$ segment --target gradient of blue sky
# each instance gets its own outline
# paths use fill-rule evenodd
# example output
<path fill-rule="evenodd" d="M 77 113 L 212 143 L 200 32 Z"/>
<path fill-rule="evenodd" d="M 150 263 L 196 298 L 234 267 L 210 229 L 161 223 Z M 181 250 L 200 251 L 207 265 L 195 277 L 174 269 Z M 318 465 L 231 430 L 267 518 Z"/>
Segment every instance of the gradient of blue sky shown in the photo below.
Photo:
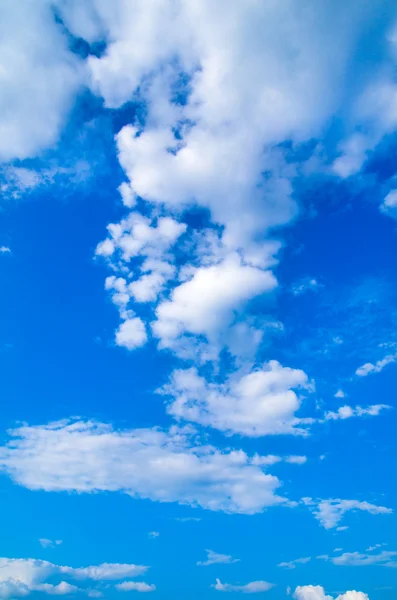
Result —
<path fill-rule="evenodd" d="M 0 599 L 55 595 L 117 598 L 145 592 L 161 599 L 235 597 L 249 593 L 275 600 L 390 600 L 397 590 L 395 385 L 397 354 L 397 226 L 397 81 L 397 9 L 393 2 L 330 2 L 211 1 L 30 0 L 20 4 L 4 1 L 0 7 L 0 174 L 1 178 L 0 263 L 2 278 L 0 337 L 2 411 L 0 418 Z"/>

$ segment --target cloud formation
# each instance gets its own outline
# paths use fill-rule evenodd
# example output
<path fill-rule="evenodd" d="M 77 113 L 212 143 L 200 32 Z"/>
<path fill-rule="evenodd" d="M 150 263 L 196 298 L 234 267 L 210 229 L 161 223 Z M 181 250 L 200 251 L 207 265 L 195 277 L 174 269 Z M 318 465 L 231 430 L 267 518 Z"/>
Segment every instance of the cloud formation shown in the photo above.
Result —
<path fill-rule="evenodd" d="M 173 427 L 167 432 L 156 428 L 150 429 L 117 430 L 103 423 L 76 421 L 62 421 L 42 426 L 23 426 L 10 432 L 13 439 L 9 444 L 0 448 L 0 469 L 6 472 L 17 483 L 33 490 L 90 492 L 97 491 L 119 491 L 134 497 L 163 502 L 178 502 L 217 511 L 251 514 L 261 512 L 265 507 L 287 503 L 286 499 L 276 494 L 281 484 L 278 478 L 264 472 L 257 462 L 241 450 L 222 451 L 208 445 L 201 445 L 196 438 L 196 432 L 190 428 Z"/>

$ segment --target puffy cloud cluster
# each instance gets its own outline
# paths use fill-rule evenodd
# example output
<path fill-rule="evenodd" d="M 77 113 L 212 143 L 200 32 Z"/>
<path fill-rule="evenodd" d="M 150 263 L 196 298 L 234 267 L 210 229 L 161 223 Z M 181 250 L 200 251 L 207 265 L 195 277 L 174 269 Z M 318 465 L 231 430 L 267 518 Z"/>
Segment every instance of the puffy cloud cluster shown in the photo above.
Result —
<path fill-rule="evenodd" d="M 49 579 L 59 579 L 65 577 L 73 580 L 97 582 L 115 580 L 123 578 L 133 578 L 143 575 L 149 567 L 129 564 L 106 563 L 94 566 L 79 568 L 57 565 L 46 561 L 31 559 L 0 558 L 0 597 L 5 599 L 25 596 L 33 592 L 39 592 L 50 595 L 65 595 L 82 591 L 92 597 L 103 596 L 99 589 L 80 588 L 64 580 L 55 584 L 46 582 Z M 147 586 L 142 582 L 125 582 L 133 583 L 137 586 Z M 147 591 L 143 589 L 136 588 L 140 591 Z"/>
<path fill-rule="evenodd" d="M 168 406 L 168 412 L 177 418 L 211 427 L 230 434 L 234 433 L 252 436 L 261 436 L 271 434 L 284 434 L 307 435 L 305 427 L 312 419 L 298 418 L 295 413 L 300 409 L 300 400 L 294 390 L 299 389 L 308 389 L 309 383 L 306 374 L 301 370 L 284 367 L 276 361 L 271 361 L 261 369 L 254 370 L 245 375 L 236 374 L 223 384 L 210 383 L 200 376 L 194 368 L 174 371 L 170 384 L 164 387 L 161 392 L 173 397 Z"/>
<path fill-rule="evenodd" d="M 277 477 L 264 472 L 256 458 L 251 458 L 241 450 L 222 451 L 207 445 L 201 445 L 197 440 L 195 431 L 190 428 L 179 429 L 173 426 L 168 432 L 157 429 L 137 429 L 120 431 L 102 423 L 75 421 L 62 421 L 43 426 L 23 426 L 11 432 L 12 441 L 0 449 L 0 470 L 7 472 L 15 482 L 32 490 L 89 492 L 100 491 L 119 491 L 134 497 L 163 502 L 177 502 L 216 511 L 251 514 L 259 512 L 271 505 L 289 504 L 287 500 L 276 493 L 281 484 Z"/>
<path fill-rule="evenodd" d="M 334 600 L 332 596 L 326 594 L 323 587 L 319 586 L 307 585 L 309 586 L 298 586 L 293 595 L 294 600 Z M 367 594 L 362 592 L 354 591 L 348 591 L 344 593 L 337 596 L 335 600 L 370 600 Z"/>

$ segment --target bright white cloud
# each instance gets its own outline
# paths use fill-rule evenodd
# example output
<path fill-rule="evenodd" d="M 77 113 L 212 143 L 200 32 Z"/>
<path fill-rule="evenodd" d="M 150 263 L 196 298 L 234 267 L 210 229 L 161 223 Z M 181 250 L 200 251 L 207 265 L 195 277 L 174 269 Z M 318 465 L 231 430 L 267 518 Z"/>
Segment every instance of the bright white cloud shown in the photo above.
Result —
<path fill-rule="evenodd" d="M 311 559 L 311 557 L 303 557 L 305 558 L 300 558 L 290 561 L 286 562 L 282 562 L 277 565 L 279 567 L 287 568 L 288 569 L 295 569 L 297 565 L 303 564 L 307 564 Z"/>
<path fill-rule="evenodd" d="M 55 143 L 73 103 L 76 92 L 83 81 L 83 72 L 80 60 L 69 51 L 67 39 L 60 26 L 55 22 L 52 3 L 46 0 L 40 3 L 29 1 L 23 11 L 11 0 L 0 3 L 0 79 L 2 92 L 0 100 L 0 161 L 8 161 L 33 157 L 47 147 Z"/>
<path fill-rule="evenodd" d="M 334 600 L 333 596 L 326 595 L 325 591 L 323 587 L 319 586 L 307 585 L 309 586 L 298 586 L 293 595 L 294 600 Z M 368 595 L 362 592 L 352 591 L 347 591 L 346 593 L 338 595 L 335 600 L 369 600 Z"/>
<path fill-rule="evenodd" d="M 62 540 L 52 540 L 45 538 L 41 538 L 40 537 L 39 542 L 43 548 L 49 548 L 47 547 L 53 548 L 63 543 Z"/>
<path fill-rule="evenodd" d="M 271 434 L 288 434 L 303 435 L 308 434 L 304 426 L 311 420 L 299 419 L 295 414 L 300 408 L 301 402 L 294 389 L 308 389 L 308 378 L 303 371 L 284 367 L 276 361 L 271 361 L 262 368 L 242 376 L 237 374 L 222 384 L 208 383 L 194 368 L 174 371 L 170 384 L 164 387 L 162 392 L 174 398 L 167 407 L 168 412 L 177 418 L 215 428 L 230 434 L 236 433 L 252 436 L 259 436 Z M 298 459 L 290 458 L 292 462 Z"/>
<path fill-rule="evenodd" d="M 198 561 L 197 564 L 199 566 L 208 566 L 214 564 L 228 564 L 235 563 L 241 560 L 237 558 L 234 558 L 230 555 L 220 554 L 215 552 L 211 550 L 206 550 L 207 555 L 207 559 L 204 561 Z"/>
<path fill-rule="evenodd" d="M 9 254 L 11 253 L 11 249 L 9 247 L 5 246 L 1 246 L 0 249 L 0 253 L 3 254 Z"/>
<path fill-rule="evenodd" d="M 210 446 L 197 444 L 195 432 L 190 429 L 172 428 L 167 432 L 156 429 L 137 429 L 120 431 L 101 423 L 76 421 L 62 421 L 44 426 L 23 426 L 11 432 L 13 439 L 9 444 L 0 449 L 0 468 L 9 474 L 15 482 L 33 490 L 90 492 L 97 491 L 120 491 L 137 498 L 143 498 L 163 502 L 176 502 L 218 511 L 252 514 L 263 511 L 264 507 L 286 503 L 286 499 L 277 495 L 276 491 L 280 484 L 278 478 L 266 473 L 241 450 L 221 451 Z"/>
<path fill-rule="evenodd" d="M 277 284 L 275 277 L 271 272 L 248 265 L 242 263 L 238 255 L 234 254 L 228 257 L 218 264 L 205 267 L 200 267 L 195 270 L 191 278 L 174 289 L 169 300 L 162 302 L 156 309 L 157 320 L 153 324 L 153 330 L 156 336 L 160 338 L 162 345 L 166 347 L 172 346 L 173 341 L 185 333 L 201 335 L 211 338 L 218 332 L 229 325 L 233 319 L 234 313 L 251 299 L 275 288 Z"/>
<path fill-rule="evenodd" d="M 147 571 L 148 567 L 129 564 L 120 565 L 111 563 L 81 568 L 75 568 L 67 566 L 61 566 L 45 561 L 33 559 L 20 559 L 0 558 L 0 598 L 6 599 L 14 597 L 25 596 L 33 592 L 40 592 L 52 595 L 64 595 L 77 592 L 84 592 L 91 596 L 98 596 L 100 590 L 82 589 L 66 581 L 61 581 L 56 584 L 49 583 L 45 580 L 51 578 L 60 578 L 66 576 L 73 579 L 101 581 L 105 580 L 139 576 Z"/>
<path fill-rule="evenodd" d="M 122 346 L 130 350 L 143 346 L 147 340 L 146 328 L 144 322 L 138 317 L 131 317 L 122 322 L 116 332 L 115 338 L 115 342 L 118 346 Z"/>
<path fill-rule="evenodd" d="M 359 377 L 364 377 L 371 373 L 376 373 L 380 372 L 388 365 L 394 363 L 397 359 L 397 354 L 392 354 L 384 357 L 383 359 L 379 360 L 375 363 L 367 363 L 363 365 L 356 370 L 356 375 L 361 376 Z"/>
<path fill-rule="evenodd" d="M 314 514 L 316 518 L 325 529 L 331 529 L 336 527 L 344 516 L 346 512 L 353 511 L 360 511 L 367 512 L 373 515 L 386 514 L 392 514 L 392 509 L 382 506 L 375 505 L 364 501 L 335 499 L 323 500 L 317 502 L 309 498 L 304 498 L 302 501 L 307 505 Z M 338 528 L 340 531 L 342 528 Z"/>
<path fill-rule="evenodd" d="M 354 417 L 373 416 L 377 416 L 384 410 L 391 409 L 391 406 L 383 404 L 379 404 L 377 405 L 372 405 L 365 407 L 352 407 L 347 405 L 339 407 L 337 411 L 330 411 L 325 414 L 325 420 L 343 420 L 348 419 Z"/>
<path fill-rule="evenodd" d="M 153 584 L 148 584 L 144 582 L 125 581 L 115 585 L 115 587 L 118 591 L 125 592 L 135 591 L 139 592 L 143 592 L 143 593 L 156 591 L 156 586 Z"/>
<path fill-rule="evenodd" d="M 241 585 L 236 585 L 227 583 L 223 583 L 218 579 L 216 579 L 216 583 L 211 586 L 218 591 L 227 592 L 257 593 L 262 592 L 270 591 L 275 585 L 262 580 L 254 581 L 247 584 Z"/>

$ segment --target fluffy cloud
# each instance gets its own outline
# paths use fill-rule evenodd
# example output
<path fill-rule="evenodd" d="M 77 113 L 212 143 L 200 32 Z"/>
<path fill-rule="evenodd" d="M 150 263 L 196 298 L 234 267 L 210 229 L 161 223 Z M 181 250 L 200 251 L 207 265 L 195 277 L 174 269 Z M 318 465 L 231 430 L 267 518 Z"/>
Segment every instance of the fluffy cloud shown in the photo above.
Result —
<path fill-rule="evenodd" d="M 0 129 L 2 133 L 0 141 L 0 161 L 8 161 L 35 156 L 39 152 L 56 142 L 67 115 L 72 106 L 76 92 L 83 80 L 82 64 L 69 50 L 67 38 L 59 24 L 55 22 L 52 3 L 46 0 L 40 3 L 29 1 L 23 11 L 11 0 L 0 4 L 0 54 L 1 58 L 0 77 L 2 92 L 0 100 Z"/>
<path fill-rule="evenodd" d="M 293 595 L 294 600 L 334 600 L 330 595 L 326 595 L 324 588 L 317 586 L 310 585 L 306 586 L 298 586 Z M 345 593 L 337 596 L 335 600 L 370 600 L 369 599 L 368 595 L 362 592 L 352 591 L 348 591 Z"/>
<path fill-rule="evenodd" d="M 295 416 L 300 407 L 300 400 L 294 389 L 308 388 L 308 378 L 303 371 L 284 367 L 276 361 L 271 361 L 262 368 L 242 376 L 237 374 L 222 384 L 210 383 L 200 376 L 194 368 L 174 371 L 170 384 L 164 387 L 162 392 L 174 398 L 167 407 L 168 412 L 177 418 L 215 428 L 228 433 L 236 433 L 252 436 L 259 436 L 271 434 L 291 434 L 306 435 L 305 424 L 310 423 L 310 419 L 301 419 Z"/>
<path fill-rule="evenodd" d="M 233 558 L 231 555 L 220 554 L 215 552 L 211 550 L 206 550 L 207 556 L 207 560 L 203 561 L 198 561 L 197 564 L 199 566 L 208 566 L 214 564 L 229 564 L 239 562 L 240 559 Z"/>
<path fill-rule="evenodd" d="M 363 511 L 374 515 L 383 514 L 392 514 L 392 509 L 372 504 L 364 501 L 335 499 L 323 500 L 318 502 L 314 501 L 310 498 L 304 498 L 303 501 L 312 511 L 322 526 L 326 529 L 331 529 L 336 527 L 344 516 L 346 512 L 353 511 Z M 340 530 L 343 528 L 337 528 Z"/>
<path fill-rule="evenodd" d="M 275 277 L 270 271 L 257 268 L 243 263 L 237 254 L 232 254 L 218 264 L 200 267 L 195 270 L 191 278 L 174 289 L 169 300 L 162 302 L 156 309 L 157 320 L 153 324 L 153 330 L 156 336 L 160 338 L 162 345 L 167 347 L 172 346 L 174 340 L 186 333 L 205 336 L 210 339 L 220 330 L 230 324 L 236 311 L 251 299 L 275 288 L 277 284 Z"/>
<path fill-rule="evenodd" d="M 122 322 L 116 332 L 115 339 L 116 344 L 127 348 L 128 350 L 132 350 L 145 344 L 147 340 L 146 328 L 144 322 L 138 317 L 131 317 Z"/>
<path fill-rule="evenodd" d="M 353 407 L 346 405 L 341 407 L 336 411 L 330 411 L 325 414 L 325 420 L 343 420 L 354 417 L 373 416 L 378 416 L 382 410 L 391 409 L 391 406 L 383 404 L 376 405 L 372 405 L 365 407 Z"/>
<path fill-rule="evenodd" d="M 383 213 L 393 217 L 397 217 L 397 190 L 393 189 L 386 196 L 381 204 L 380 208 Z"/>
<path fill-rule="evenodd" d="M 156 429 L 137 429 L 120 431 L 102 423 L 75 421 L 63 421 L 43 426 L 23 426 L 11 432 L 13 439 L 10 443 L 0 449 L 0 468 L 9 474 L 15 482 L 33 490 L 90 492 L 97 491 L 120 491 L 135 497 L 164 502 L 177 502 L 219 511 L 250 514 L 261 512 L 265 507 L 285 503 L 285 499 L 275 494 L 280 482 L 277 477 L 267 474 L 242 451 L 221 451 L 213 447 L 200 445 L 196 440 L 196 433 L 190 429 L 172 428 L 167 432 Z"/>
<path fill-rule="evenodd" d="M 148 567 L 129 564 L 106 563 L 101 565 L 82 568 L 75 568 L 67 566 L 61 566 L 45 561 L 33 559 L 20 559 L 0 558 L 0 598 L 5 598 L 25 596 L 33 592 L 40 592 L 52 595 L 63 595 L 83 591 L 93 596 L 99 596 L 99 590 L 81 589 L 65 581 L 61 581 L 57 584 L 47 583 L 46 580 L 50 578 L 60 578 L 65 576 L 73 579 L 102 581 L 127 577 L 135 577 L 141 575 L 147 571 Z"/>
<path fill-rule="evenodd" d="M 274 584 L 269 583 L 265 581 L 260 580 L 258 581 L 254 581 L 244 585 L 235 585 L 227 583 L 223 583 L 218 579 L 216 579 L 216 583 L 211 586 L 218 591 L 227 592 L 232 592 L 253 593 L 264 592 L 268 591 L 274 587 Z"/>

